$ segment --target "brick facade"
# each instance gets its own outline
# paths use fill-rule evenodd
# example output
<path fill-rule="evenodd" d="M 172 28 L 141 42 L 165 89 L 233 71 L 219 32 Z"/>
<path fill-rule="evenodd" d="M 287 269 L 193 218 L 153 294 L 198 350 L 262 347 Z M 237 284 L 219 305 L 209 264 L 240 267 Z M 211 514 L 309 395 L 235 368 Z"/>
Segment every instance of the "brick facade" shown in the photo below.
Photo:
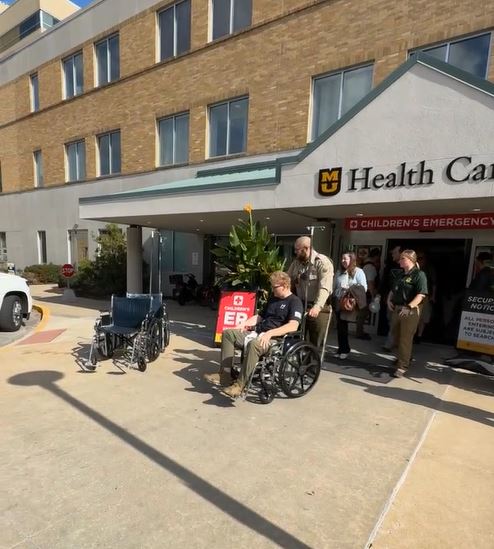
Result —
<path fill-rule="evenodd" d="M 405 61 L 410 49 L 494 28 L 494 13 L 491 0 L 389 2 L 378 0 L 363 2 L 344 0 L 253 0 L 253 26 L 237 35 L 208 43 L 208 1 L 192 0 L 191 51 L 177 59 L 156 64 L 156 10 L 148 10 L 56 59 L 38 68 L 41 112 L 31 114 L 29 103 L 29 73 L 0 88 L 0 156 L 4 193 L 33 188 L 33 150 L 42 149 L 45 186 L 61 185 L 65 181 L 64 144 L 83 137 L 86 141 L 86 179 L 96 178 L 96 135 L 120 128 L 122 141 L 122 173 L 153 171 L 156 165 L 156 118 L 187 110 L 190 114 L 189 162 L 200 163 L 206 158 L 207 108 L 211 103 L 243 95 L 249 95 L 248 141 L 247 155 L 302 148 L 308 139 L 311 84 L 313 76 L 363 63 L 374 63 L 374 86 Z M 116 31 L 120 33 L 120 81 L 100 89 L 94 89 L 93 42 Z M 81 49 L 84 57 L 84 95 L 62 102 L 62 58 Z M 489 79 L 494 80 L 494 62 L 490 59 Z M 162 1 L 156 9 L 170 4 Z"/>

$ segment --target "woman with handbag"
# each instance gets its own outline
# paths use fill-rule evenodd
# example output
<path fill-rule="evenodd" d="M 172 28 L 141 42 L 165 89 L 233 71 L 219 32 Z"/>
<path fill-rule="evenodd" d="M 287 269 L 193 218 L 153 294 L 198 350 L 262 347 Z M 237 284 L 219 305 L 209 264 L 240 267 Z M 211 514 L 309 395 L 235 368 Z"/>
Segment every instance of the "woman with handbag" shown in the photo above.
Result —
<path fill-rule="evenodd" d="M 341 257 L 340 267 L 335 276 L 334 283 L 333 295 L 335 299 L 334 308 L 336 312 L 337 326 L 338 348 L 334 355 L 340 359 L 346 359 L 351 350 L 348 337 L 348 322 L 356 318 L 358 307 L 358 293 L 365 297 L 365 293 L 367 290 L 367 284 L 364 271 L 356 265 L 356 255 L 352 252 L 344 252 Z"/>

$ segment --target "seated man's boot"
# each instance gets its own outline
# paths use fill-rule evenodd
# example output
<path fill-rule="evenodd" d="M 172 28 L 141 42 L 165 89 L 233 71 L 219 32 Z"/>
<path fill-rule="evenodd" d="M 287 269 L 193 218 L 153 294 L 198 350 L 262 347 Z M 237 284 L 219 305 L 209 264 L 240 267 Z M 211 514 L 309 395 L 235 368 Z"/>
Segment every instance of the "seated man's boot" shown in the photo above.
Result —
<path fill-rule="evenodd" d="M 227 395 L 233 398 L 238 398 L 241 394 L 243 389 L 238 382 L 234 382 L 234 383 L 224 389 L 223 392 Z"/>
<path fill-rule="evenodd" d="M 225 387 L 229 386 L 232 382 L 230 371 L 222 370 L 217 373 L 209 374 L 205 374 L 204 377 L 206 380 L 217 385 L 221 385 L 221 386 Z"/>

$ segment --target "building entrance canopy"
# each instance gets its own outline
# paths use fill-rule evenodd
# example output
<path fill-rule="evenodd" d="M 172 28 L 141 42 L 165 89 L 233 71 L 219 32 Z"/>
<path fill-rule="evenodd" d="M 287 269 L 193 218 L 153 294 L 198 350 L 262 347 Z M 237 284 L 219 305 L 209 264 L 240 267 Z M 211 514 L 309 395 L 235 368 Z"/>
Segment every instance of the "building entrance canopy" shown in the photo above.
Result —
<path fill-rule="evenodd" d="M 494 86 L 489 82 L 469 75 L 451 66 L 421 54 L 406 62 L 321 136 L 298 154 L 263 163 L 238 165 L 238 160 L 225 169 L 199 171 L 195 178 L 99 197 L 80 198 L 80 217 L 87 219 L 212 234 L 225 233 L 236 222 L 246 202 L 252 206 L 256 217 L 277 233 L 299 233 L 318 220 L 332 220 L 365 216 L 457 214 L 480 210 L 494 212 L 494 152 L 492 145 L 494 122 Z"/>

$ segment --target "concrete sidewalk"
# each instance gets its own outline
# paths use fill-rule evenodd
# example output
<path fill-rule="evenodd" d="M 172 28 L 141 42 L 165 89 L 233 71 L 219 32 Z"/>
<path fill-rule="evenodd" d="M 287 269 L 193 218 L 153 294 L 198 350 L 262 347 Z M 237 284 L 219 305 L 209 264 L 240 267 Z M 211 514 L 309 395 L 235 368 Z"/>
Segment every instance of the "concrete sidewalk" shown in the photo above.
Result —
<path fill-rule="evenodd" d="M 349 549 L 365 547 L 396 548 L 493 547 L 492 504 L 494 437 L 493 379 L 441 367 L 442 357 L 452 350 L 426 345 L 417 346 L 417 360 L 410 378 L 390 379 L 384 367 L 391 357 L 374 352 L 377 342 L 358 342 L 355 360 L 339 364 L 327 363 L 315 390 L 300 400 L 275 399 L 268 407 L 249 402 L 232 402 L 203 380 L 203 374 L 216 369 L 219 351 L 211 347 L 215 313 L 201 307 L 168 304 L 174 332 L 169 349 L 143 373 L 103 361 L 95 373 L 84 373 L 79 364 L 88 352 L 93 323 L 102 304 L 87 299 L 64 305 L 56 291 L 38 287 L 35 297 L 52 311 L 44 331 L 65 330 L 45 344 L 16 344 L 0 350 L 2 397 L 0 405 L 0 547 L 90 547 L 198 547 L 302 547 Z"/>

